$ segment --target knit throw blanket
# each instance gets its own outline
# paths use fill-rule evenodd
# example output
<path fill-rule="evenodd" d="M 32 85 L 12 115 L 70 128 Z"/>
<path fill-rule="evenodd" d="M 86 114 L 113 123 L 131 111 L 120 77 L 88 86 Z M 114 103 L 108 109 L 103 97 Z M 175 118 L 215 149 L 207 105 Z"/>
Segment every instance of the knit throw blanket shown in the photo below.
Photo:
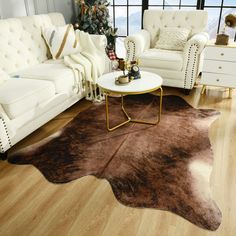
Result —
<path fill-rule="evenodd" d="M 80 89 L 84 89 L 86 94 L 86 99 L 97 102 L 104 100 L 103 92 L 98 88 L 97 83 L 97 79 L 104 73 L 105 69 L 105 56 L 106 58 L 104 41 L 100 40 L 99 42 L 98 38 L 77 29 L 76 34 L 79 43 L 82 49 L 80 53 L 70 55 L 64 57 L 64 61 L 65 65 L 72 69 L 74 73 L 75 79 L 75 84 L 74 91 L 77 92 L 82 90 Z"/>

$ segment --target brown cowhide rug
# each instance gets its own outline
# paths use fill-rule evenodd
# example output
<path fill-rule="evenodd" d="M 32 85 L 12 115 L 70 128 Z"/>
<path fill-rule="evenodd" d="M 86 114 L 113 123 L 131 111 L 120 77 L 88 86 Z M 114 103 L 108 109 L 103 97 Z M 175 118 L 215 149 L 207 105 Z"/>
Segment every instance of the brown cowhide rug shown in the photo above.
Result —
<path fill-rule="evenodd" d="M 164 96 L 163 101 L 163 110 L 160 124 L 155 126 L 131 123 L 112 132 L 106 131 L 105 112 L 105 104 L 96 104 L 76 117 L 60 131 L 50 137 L 11 155 L 9 159 L 9 163 L 20 164 L 30 164 L 38 168 L 48 181 L 55 183 L 66 183 L 84 176 L 91 175 L 101 179 L 105 179 L 109 182 L 118 201 L 127 206 L 136 207 L 154 208 L 168 211 L 178 214 L 196 225 L 209 230 L 216 230 L 221 222 L 221 212 L 211 197 L 209 181 L 213 163 L 213 155 L 208 135 L 208 129 L 211 123 L 217 118 L 219 113 L 214 110 L 195 109 L 189 105 L 181 98 L 177 96 Z M 153 119 L 157 115 L 159 98 L 153 95 L 129 96 L 125 98 L 126 107 L 131 116 L 141 119 Z M 125 118 L 120 110 L 120 98 L 110 98 L 110 116 L 113 126 Z"/>

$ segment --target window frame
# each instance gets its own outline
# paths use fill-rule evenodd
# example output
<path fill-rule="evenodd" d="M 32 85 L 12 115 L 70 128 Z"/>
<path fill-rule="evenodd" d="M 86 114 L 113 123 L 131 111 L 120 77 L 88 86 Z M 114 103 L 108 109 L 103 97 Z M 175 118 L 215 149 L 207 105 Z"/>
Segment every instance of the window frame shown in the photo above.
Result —
<path fill-rule="evenodd" d="M 142 5 L 131 5 L 129 4 L 129 0 L 127 0 L 127 3 L 123 5 L 115 4 L 115 0 L 111 0 L 110 8 L 111 6 L 113 9 L 113 27 L 116 27 L 115 20 L 115 11 L 116 7 L 126 7 L 127 27 L 127 35 L 118 35 L 118 37 L 127 37 L 125 36 L 129 35 L 129 7 L 141 7 L 141 28 L 139 29 L 143 28 L 143 14 L 145 10 L 149 8 L 149 6 L 156 7 L 162 7 L 162 9 L 165 9 L 166 4 L 166 0 L 162 0 L 162 4 L 150 5 L 149 4 L 149 0 L 142 0 Z M 225 6 L 224 3 L 225 0 L 221 0 L 221 5 L 219 6 L 207 5 L 205 4 L 205 0 L 197 0 L 196 5 L 191 5 L 181 4 L 181 0 L 179 0 L 179 4 L 169 5 L 167 6 L 170 7 L 178 7 L 179 9 L 189 7 L 196 7 L 196 10 L 203 10 L 209 8 L 219 8 L 220 10 L 219 20 L 218 21 L 217 32 L 218 34 L 220 30 L 220 26 L 222 18 L 222 13 L 224 9 L 231 8 L 235 9 L 235 13 L 236 11 L 236 5 L 234 6 Z M 235 34 L 234 41 L 236 41 L 236 31 Z"/>

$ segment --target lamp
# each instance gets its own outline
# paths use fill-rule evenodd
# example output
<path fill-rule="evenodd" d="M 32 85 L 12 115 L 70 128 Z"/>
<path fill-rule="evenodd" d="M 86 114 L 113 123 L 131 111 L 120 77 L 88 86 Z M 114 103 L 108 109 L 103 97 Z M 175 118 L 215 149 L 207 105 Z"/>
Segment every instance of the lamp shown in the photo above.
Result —
<path fill-rule="evenodd" d="M 217 34 L 216 40 L 215 44 L 218 45 L 228 45 L 229 37 L 229 35 L 225 34 L 225 30 L 227 28 L 225 27 L 236 28 L 236 15 L 234 14 L 230 14 L 225 17 L 225 25 L 223 31 L 223 33 L 221 34 Z"/>

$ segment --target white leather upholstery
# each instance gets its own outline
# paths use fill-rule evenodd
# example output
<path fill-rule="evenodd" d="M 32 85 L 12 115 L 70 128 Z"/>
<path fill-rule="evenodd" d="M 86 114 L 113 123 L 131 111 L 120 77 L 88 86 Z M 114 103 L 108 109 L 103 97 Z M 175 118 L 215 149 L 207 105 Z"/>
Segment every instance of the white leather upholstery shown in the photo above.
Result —
<path fill-rule="evenodd" d="M 183 52 L 181 51 L 171 51 L 159 49 L 149 49 L 147 50 L 146 50 L 141 54 L 139 58 L 140 60 L 140 66 L 143 67 L 154 67 L 154 68 L 158 65 L 159 68 L 167 69 L 172 70 L 181 71 L 183 66 Z"/>
<path fill-rule="evenodd" d="M 160 74 L 163 78 L 163 85 L 183 88 L 188 89 L 192 89 L 194 85 L 197 76 L 201 69 L 200 65 L 202 64 L 202 52 L 208 40 L 208 34 L 204 32 L 207 22 L 207 12 L 201 10 L 189 11 L 177 10 L 179 11 L 169 10 L 145 10 L 144 15 L 144 29 L 138 33 L 127 37 L 125 40 L 125 45 L 127 52 L 127 60 L 133 60 L 140 59 L 141 62 L 140 69 Z M 183 51 L 179 51 L 179 55 L 176 51 L 166 50 L 163 55 L 163 51 L 153 51 L 153 47 L 154 47 L 159 35 L 160 28 L 164 27 L 173 27 L 186 28 L 191 30 L 190 37 L 185 46 Z M 169 61 L 163 62 L 163 58 L 169 58 Z M 178 57 L 182 54 L 182 60 Z"/>
<path fill-rule="evenodd" d="M 65 23 L 63 16 L 59 13 L 53 13 L 46 15 L 37 15 L 28 17 L 16 18 L 8 19 L 0 21 L 0 68 L 8 73 L 12 73 L 30 66 L 38 64 L 47 60 L 47 48 L 44 40 L 41 35 L 41 27 L 44 27 L 53 25 L 61 25 Z"/>
<path fill-rule="evenodd" d="M 57 62 L 53 61 L 54 60 L 50 60 L 43 63 L 39 64 L 17 72 L 15 74 L 20 76 L 21 77 L 30 79 L 34 79 L 46 81 L 50 81 L 54 84 L 55 88 L 57 94 L 62 93 L 72 94 L 72 88 L 74 85 L 74 76 L 73 71 L 69 68 L 65 66 L 61 60 Z"/>
<path fill-rule="evenodd" d="M 52 82 L 36 80 L 31 80 L 19 78 L 11 78 L 4 83 L 0 88 L 0 102 L 10 119 L 13 119 L 27 111 L 38 106 L 45 101 L 55 96 L 55 88 Z M 9 92 L 13 90 L 15 92 Z"/>

